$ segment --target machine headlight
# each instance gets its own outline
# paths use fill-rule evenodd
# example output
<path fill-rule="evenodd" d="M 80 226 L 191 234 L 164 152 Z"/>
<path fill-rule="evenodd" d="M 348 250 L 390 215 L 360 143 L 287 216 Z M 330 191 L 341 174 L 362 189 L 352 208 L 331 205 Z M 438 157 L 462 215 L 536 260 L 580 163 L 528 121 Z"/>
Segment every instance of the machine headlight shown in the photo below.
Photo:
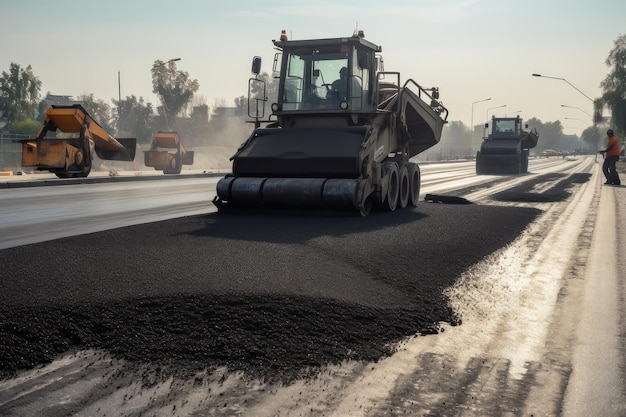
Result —
<path fill-rule="evenodd" d="M 344 100 L 342 100 L 339 105 L 342 110 L 347 110 L 349 106 L 348 102 Z"/>
<path fill-rule="evenodd" d="M 277 103 L 272 103 L 271 108 L 273 112 L 276 112 L 280 110 L 280 105 Z"/>

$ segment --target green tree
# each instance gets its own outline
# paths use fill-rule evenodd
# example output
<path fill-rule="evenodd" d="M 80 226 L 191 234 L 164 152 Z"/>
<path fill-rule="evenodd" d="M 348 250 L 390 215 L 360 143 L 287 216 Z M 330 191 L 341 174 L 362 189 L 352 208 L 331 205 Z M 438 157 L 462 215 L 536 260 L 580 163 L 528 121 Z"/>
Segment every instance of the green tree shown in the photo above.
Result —
<path fill-rule="evenodd" d="M 278 95 L 278 88 L 279 86 L 278 79 L 272 77 L 266 72 L 261 73 L 257 78 L 265 82 L 265 87 L 266 99 L 271 103 L 277 101 Z M 253 88 L 251 92 L 251 97 L 260 97 L 262 91 L 258 91 Z"/>
<path fill-rule="evenodd" d="M 563 126 L 559 120 L 552 122 L 543 122 L 536 118 L 532 118 L 527 121 L 530 130 L 531 129 L 535 128 L 539 135 L 539 140 L 536 148 L 534 149 L 538 152 L 548 149 L 560 150 L 562 139 L 563 141 Z"/>
<path fill-rule="evenodd" d="M 85 94 L 77 97 L 77 101 L 81 102 L 82 105 L 96 122 L 105 129 L 108 133 L 112 135 L 114 130 L 112 125 L 113 121 L 112 115 L 111 106 L 101 99 L 96 99 L 93 94 Z"/>
<path fill-rule="evenodd" d="M 443 149 L 443 156 L 448 155 L 454 157 L 470 156 L 475 154 L 477 149 L 474 148 L 470 142 L 470 129 L 461 121 L 451 121 L 444 126 L 441 138 L 440 143 L 436 146 Z"/>
<path fill-rule="evenodd" d="M 260 88 L 264 83 L 254 82 L 249 82 L 249 98 L 262 100 L 259 104 L 261 106 L 265 106 L 262 113 L 267 117 L 269 111 L 270 113 L 269 104 L 274 103 L 278 100 L 278 88 L 279 86 L 278 79 L 272 77 L 266 72 L 262 72 L 256 79 L 264 82 L 265 89 Z M 244 111 L 244 115 L 248 116 L 248 98 L 242 96 L 234 101 L 238 110 L 243 104 Z M 250 114 L 254 115 L 255 111 L 254 103 L 251 103 Z"/>
<path fill-rule="evenodd" d="M 587 146 L 588 153 L 595 153 L 600 147 L 600 141 L 603 136 L 599 127 L 593 126 L 586 129 L 582 132 L 581 139 Z"/>
<path fill-rule="evenodd" d="M 241 96 L 234 99 L 235 105 L 235 114 L 238 116 L 247 116 L 247 103 L 248 101 L 246 97 L 242 96 Z"/>
<path fill-rule="evenodd" d="M 31 65 L 29 65 L 24 69 L 18 64 L 11 62 L 9 72 L 3 71 L 0 80 L 0 121 L 6 122 L 9 126 L 15 122 L 27 118 L 34 119 L 42 83 L 33 73 Z"/>
<path fill-rule="evenodd" d="M 619 136 L 623 137 L 626 132 L 626 35 L 621 35 L 614 41 L 614 46 L 605 62 L 611 69 L 609 73 L 601 83 L 603 89 L 602 102 L 611 112 L 611 123 Z"/>
<path fill-rule="evenodd" d="M 175 118 L 185 109 L 191 101 L 195 92 L 199 90 L 199 81 L 190 79 L 188 72 L 176 70 L 176 63 L 172 60 L 165 62 L 157 60 L 153 63 L 152 72 L 152 76 L 153 92 L 159 97 L 164 108 L 164 113 L 168 127 L 175 124 Z"/>
<path fill-rule="evenodd" d="M 30 135 L 35 136 L 41 128 L 42 124 L 38 121 L 33 119 L 28 118 L 24 118 L 20 120 L 11 123 L 11 132 L 18 134 Z"/>
<path fill-rule="evenodd" d="M 115 125 L 118 137 L 135 137 L 140 144 L 148 144 L 152 142 L 153 123 L 153 109 L 151 103 L 144 104 L 144 100 L 141 96 L 138 100 L 134 94 L 121 101 L 112 100 L 118 111 L 113 116 L 113 124 Z"/>

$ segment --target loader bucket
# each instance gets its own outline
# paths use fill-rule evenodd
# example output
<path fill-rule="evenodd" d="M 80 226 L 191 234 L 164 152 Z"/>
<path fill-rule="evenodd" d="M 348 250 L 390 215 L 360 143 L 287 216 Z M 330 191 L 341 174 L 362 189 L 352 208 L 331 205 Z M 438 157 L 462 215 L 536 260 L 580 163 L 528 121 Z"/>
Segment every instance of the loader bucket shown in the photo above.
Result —
<path fill-rule="evenodd" d="M 108 160 L 127 161 L 133 161 L 136 153 L 136 138 L 118 138 L 116 139 L 111 137 L 108 142 L 108 146 L 98 146 L 96 143 L 95 149 L 96 153 L 100 159 Z"/>

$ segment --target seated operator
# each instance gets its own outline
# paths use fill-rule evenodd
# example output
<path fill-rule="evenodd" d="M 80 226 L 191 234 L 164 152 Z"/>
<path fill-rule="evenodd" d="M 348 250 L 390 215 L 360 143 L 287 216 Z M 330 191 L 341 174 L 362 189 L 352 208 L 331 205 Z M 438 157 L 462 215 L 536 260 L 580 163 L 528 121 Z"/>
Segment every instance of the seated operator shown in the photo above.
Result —
<path fill-rule="evenodd" d="M 340 71 L 340 78 L 334 81 L 331 85 L 329 93 L 326 98 L 331 98 L 337 100 L 346 100 L 350 98 L 361 97 L 362 92 L 361 91 L 362 87 L 358 77 L 354 76 L 350 77 L 349 72 L 347 67 L 342 67 Z M 352 90 L 350 92 L 351 97 L 348 97 L 348 82 L 351 82 L 351 86 Z"/>
<path fill-rule="evenodd" d="M 346 99 L 348 94 L 348 67 L 342 67 L 339 72 L 340 78 L 334 81 L 331 85 L 331 97 L 337 100 Z"/>

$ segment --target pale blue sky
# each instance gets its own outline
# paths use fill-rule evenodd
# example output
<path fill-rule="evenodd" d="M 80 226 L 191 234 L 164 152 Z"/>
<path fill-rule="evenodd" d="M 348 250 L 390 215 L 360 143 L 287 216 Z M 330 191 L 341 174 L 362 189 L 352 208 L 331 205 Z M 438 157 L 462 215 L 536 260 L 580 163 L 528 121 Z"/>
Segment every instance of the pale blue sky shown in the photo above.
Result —
<path fill-rule="evenodd" d="M 201 83 L 199 93 L 210 107 L 219 99 L 231 106 L 234 98 L 246 94 L 251 59 L 255 54 L 264 58 L 263 70 L 270 72 L 274 52 L 271 40 L 278 37 L 282 28 L 295 39 L 339 37 L 351 35 L 356 26 L 364 31 L 367 39 L 382 46 L 386 71 L 400 71 L 404 80 L 411 78 L 425 87 L 439 86 L 443 103 L 450 111 L 449 120 L 480 123 L 488 116 L 519 113 L 524 119 L 536 117 L 545 122 L 561 119 L 568 133 L 579 134 L 590 122 L 591 102 L 564 81 L 532 77 L 536 73 L 565 79 L 592 98 L 601 95 L 600 83 L 609 70 L 604 62 L 616 38 L 625 31 L 626 0 L 571 1 L 557 0 L 457 0 L 325 1 L 232 1 L 180 0 L 171 2 L 138 0 L 81 1 L 69 0 L 0 0 L 0 70 L 6 71 L 12 62 L 31 67 L 43 84 L 41 92 L 76 96 L 88 92 L 106 101 L 118 98 L 118 71 L 120 71 L 122 97 L 133 94 L 155 104 L 158 100 L 152 92 L 150 69 L 155 59 L 182 58 L 176 65 Z M 490 101 L 472 104 L 487 97 Z M 562 108 L 561 104 L 580 108 Z"/>

